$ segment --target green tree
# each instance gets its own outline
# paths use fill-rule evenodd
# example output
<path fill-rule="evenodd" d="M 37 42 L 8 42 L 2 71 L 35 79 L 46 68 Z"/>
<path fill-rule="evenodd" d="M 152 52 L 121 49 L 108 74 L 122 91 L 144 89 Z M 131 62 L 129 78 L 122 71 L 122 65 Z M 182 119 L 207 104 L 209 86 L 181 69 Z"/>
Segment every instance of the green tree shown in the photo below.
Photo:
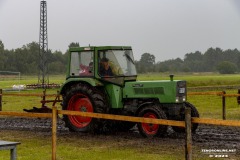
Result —
<path fill-rule="evenodd" d="M 197 51 L 193 53 L 189 53 L 185 54 L 184 61 L 199 61 L 203 59 L 201 52 Z"/>
<path fill-rule="evenodd" d="M 224 61 L 220 62 L 217 66 L 217 70 L 218 70 L 220 74 L 232 74 L 236 72 L 237 71 L 237 67 L 234 63 L 227 61 Z"/>
<path fill-rule="evenodd" d="M 35 42 L 30 43 L 19 48 L 12 50 L 6 50 L 5 51 L 3 42 L 0 39 L 0 70 L 18 71 L 22 73 L 23 74 L 37 74 L 39 69 L 38 67 L 39 65 L 39 44 Z M 53 51 L 49 50 L 46 55 L 48 64 L 49 64 L 49 73 L 59 73 L 61 74 L 66 72 L 67 54 L 63 54 L 59 51 L 51 52 Z M 79 44 L 77 43 L 73 43 L 69 45 L 79 46 Z"/>
<path fill-rule="evenodd" d="M 182 61 L 180 58 L 176 58 L 176 59 L 167 60 L 159 63 L 157 63 L 157 69 L 155 70 L 162 72 L 160 71 L 167 72 L 165 71 L 175 72 L 179 72 L 185 70 L 186 70 L 186 66 L 184 66 L 183 59 Z M 184 67 L 184 70 L 183 68 Z"/>
<path fill-rule="evenodd" d="M 2 41 L 0 39 L 0 70 L 4 70 L 5 66 L 5 65 L 7 58 L 4 53 L 4 45 Z"/>
<path fill-rule="evenodd" d="M 158 72 L 165 72 L 169 71 L 169 65 L 163 62 L 157 62 L 157 64 L 155 66 L 155 71 Z"/>
<path fill-rule="evenodd" d="M 70 48 L 73 47 L 80 47 L 79 43 L 77 42 L 71 42 L 68 47 Z"/>
<path fill-rule="evenodd" d="M 149 53 L 145 53 L 141 55 L 141 58 L 138 65 L 139 65 L 139 69 L 142 73 L 149 72 L 153 72 L 154 70 L 155 60 L 155 56 Z"/>
<path fill-rule="evenodd" d="M 65 73 L 66 69 L 65 65 L 59 61 L 54 61 L 56 62 L 51 62 L 48 67 L 49 67 L 49 73 L 52 74 L 56 74 Z"/>
<path fill-rule="evenodd" d="M 200 72 L 205 71 L 205 67 L 206 68 L 204 64 L 203 57 L 202 53 L 198 51 L 197 51 L 193 53 L 189 53 L 185 54 L 184 61 L 184 65 L 185 67 L 183 68 L 186 68 L 182 71 L 186 70 L 194 72 Z"/>
<path fill-rule="evenodd" d="M 213 49 L 215 48 L 209 48 L 205 53 L 203 56 L 204 60 L 203 58 L 204 61 L 205 69 L 204 71 L 213 71 L 215 70 L 215 66 L 220 62 L 223 61 L 223 51 L 219 48 Z"/>
<path fill-rule="evenodd" d="M 0 39 L 0 53 L 3 53 L 4 49 L 4 45 L 2 41 Z"/>

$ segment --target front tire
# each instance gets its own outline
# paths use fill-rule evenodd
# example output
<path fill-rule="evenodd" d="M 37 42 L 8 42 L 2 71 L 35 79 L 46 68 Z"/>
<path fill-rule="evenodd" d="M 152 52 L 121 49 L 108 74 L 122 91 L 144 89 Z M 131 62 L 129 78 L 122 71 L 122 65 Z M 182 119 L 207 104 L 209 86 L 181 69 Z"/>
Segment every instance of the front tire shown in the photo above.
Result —
<path fill-rule="evenodd" d="M 86 84 L 78 84 L 73 86 L 72 86 L 70 90 L 66 93 L 66 95 L 63 99 L 63 110 L 78 111 L 84 112 L 105 113 L 107 112 L 107 105 L 106 101 L 104 97 L 98 90 L 93 87 Z M 69 129 L 70 131 L 81 132 L 94 132 L 99 131 L 103 129 L 104 120 L 97 119 L 89 117 L 76 116 L 72 115 L 63 115 L 63 121 L 64 119 L 66 125 Z"/>
<path fill-rule="evenodd" d="M 164 135 L 167 131 L 167 126 L 163 125 L 154 124 L 146 123 L 139 123 L 137 124 L 140 134 L 144 137 L 151 138 L 153 137 L 160 136 Z M 159 119 L 167 119 L 166 115 L 162 109 L 159 106 L 155 105 L 149 105 L 147 106 L 142 108 L 139 112 L 138 117 L 150 118 Z"/>
<path fill-rule="evenodd" d="M 191 117 L 194 117 L 199 118 L 199 113 L 195 106 L 188 102 L 185 102 L 185 106 L 186 108 L 190 108 L 191 110 Z M 176 132 L 180 133 L 184 133 L 185 132 L 185 128 L 174 126 L 172 126 L 172 129 Z M 194 133 L 198 127 L 198 124 L 196 123 L 192 123 L 192 132 Z M 184 122 L 185 118 L 185 114 L 183 115 L 181 120 L 183 120 Z"/>

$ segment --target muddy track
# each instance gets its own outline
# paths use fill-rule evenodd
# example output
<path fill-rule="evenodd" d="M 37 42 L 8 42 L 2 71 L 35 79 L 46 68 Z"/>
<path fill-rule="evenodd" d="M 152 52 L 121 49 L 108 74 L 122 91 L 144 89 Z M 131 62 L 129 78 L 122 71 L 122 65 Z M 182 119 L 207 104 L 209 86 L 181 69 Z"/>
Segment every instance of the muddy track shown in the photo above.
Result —
<path fill-rule="evenodd" d="M 227 127 L 223 126 L 203 125 L 199 125 L 199 127 L 193 135 L 193 146 L 197 146 L 198 148 L 207 149 L 235 149 L 236 151 L 234 154 L 240 157 L 240 127 Z M 31 131 L 46 132 L 51 133 L 51 119 L 39 118 L 0 118 L 0 130 L 4 129 L 9 130 L 20 130 Z M 174 140 L 184 142 L 185 134 L 176 133 L 169 127 L 167 135 L 166 134 L 164 138 L 167 143 L 170 141 L 174 143 Z M 64 122 L 58 117 L 58 125 L 57 130 L 60 135 L 70 134 L 69 130 L 65 126 Z M 132 129 L 131 132 L 127 132 L 123 134 L 119 134 L 119 136 L 131 136 L 132 133 L 134 136 L 138 135 L 137 129 Z"/>

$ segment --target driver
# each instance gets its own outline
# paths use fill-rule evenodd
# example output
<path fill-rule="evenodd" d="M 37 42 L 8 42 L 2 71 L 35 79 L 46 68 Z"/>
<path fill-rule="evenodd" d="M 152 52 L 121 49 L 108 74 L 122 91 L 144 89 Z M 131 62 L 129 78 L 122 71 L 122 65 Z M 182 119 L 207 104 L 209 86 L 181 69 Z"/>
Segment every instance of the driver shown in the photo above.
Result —
<path fill-rule="evenodd" d="M 104 57 L 104 58 L 101 59 L 100 66 L 100 71 L 99 72 L 101 76 L 113 76 L 114 75 L 112 70 L 109 64 L 109 59 Z"/>

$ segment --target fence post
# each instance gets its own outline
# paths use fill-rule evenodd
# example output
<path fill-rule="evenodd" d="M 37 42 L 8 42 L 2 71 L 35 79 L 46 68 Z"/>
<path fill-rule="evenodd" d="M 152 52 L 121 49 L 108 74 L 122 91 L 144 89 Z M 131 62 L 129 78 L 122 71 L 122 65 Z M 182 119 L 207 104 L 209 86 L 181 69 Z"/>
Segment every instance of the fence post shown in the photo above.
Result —
<path fill-rule="evenodd" d="M 191 110 L 190 108 L 186 108 L 185 111 L 185 129 L 186 137 L 185 152 L 185 159 L 188 160 L 192 160 L 192 130 L 191 127 L 192 129 L 191 125 L 192 127 L 191 120 Z"/>
<path fill-rule="evenodd" d="M 0 89 L 0 111 L 2 111 L 2 89 Z"/>
<path fill-rule="evenodd" d="M 225 120 L 226 120 L 226 97 L 225 96 L 226 92 L 225 91 L 221 92 L 223 93 L 222 96 L 222 119 Z"/>
<path fill-rule="evenodd" d="M 46 95 L 46 88 L 43 92 L 42 103 L 42 109 L 45 105 Z"/>
<path fill-rule="evenodd" d="M 56 137 L 57 129 L 57 108 L 58 107 L 54 106 L 52 108 L 52 160 L 56 160 L 56 145 L 57 135 Z"/>

